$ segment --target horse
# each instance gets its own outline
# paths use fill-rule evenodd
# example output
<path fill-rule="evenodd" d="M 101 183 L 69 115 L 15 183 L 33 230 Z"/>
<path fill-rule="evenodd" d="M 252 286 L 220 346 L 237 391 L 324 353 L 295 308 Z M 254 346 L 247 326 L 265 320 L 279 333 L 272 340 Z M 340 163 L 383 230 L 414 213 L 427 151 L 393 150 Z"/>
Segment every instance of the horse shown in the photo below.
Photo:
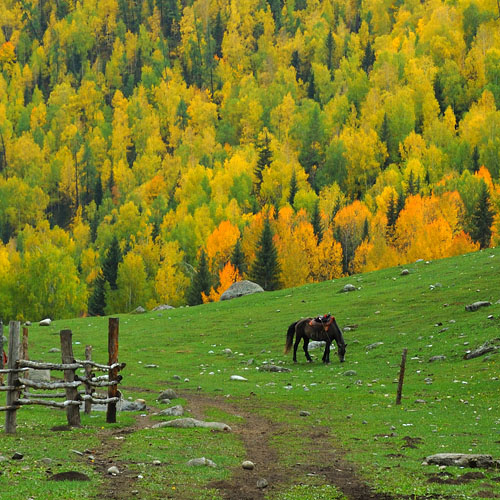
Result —
<path fill-rule="evenodd" d="M 293 354 L 293 361 L 297 362 L 296 352 L 299 344 L 302 339 L 304 339 L 303 348 L 308 363 L 313 361 L 308 351 L 308 345 L 310 340 L 321 341 L 325 341 L 326 343 L 322 361 L 326 364 L 330 363 L 330 347 L 333 340 L 336 341 L 338 348 L 338 354 L 340 362 L 344 362 L 344 359 L 347 345 L 344 340 L 342 332 L 333 316 L 329 314 L 319 318 L 307 318 L 299 320 L 291 324 L 288 329 L 284 353 L 287 354 L 292 346 L 294 334 L 296 337 Z"/>

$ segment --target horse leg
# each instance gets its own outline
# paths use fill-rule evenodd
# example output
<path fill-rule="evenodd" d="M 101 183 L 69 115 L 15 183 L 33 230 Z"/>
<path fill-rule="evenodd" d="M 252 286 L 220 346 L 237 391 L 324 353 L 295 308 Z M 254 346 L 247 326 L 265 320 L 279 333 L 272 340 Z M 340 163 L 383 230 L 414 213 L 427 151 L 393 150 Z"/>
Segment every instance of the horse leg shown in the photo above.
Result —
<path fill-rule="evenodd" d="M 293 360 L 296 364 L 297 362 L 297 352 L 298 346 L 302 337 L 298 334 L 296 334 L 296 340 L 293 347 Z"/>
<path fill-rule="evenodd" d="M 325 364 L 329 364 L 330 362 L 330 358 L 329 360 L 330 354 L 330 352 L 331 342 L 326 342 L 324 354 L 322 359 Z"/>
<path fill-rule="evenodd" d="M 308 350 L 309 338 L 304 338 L 304 343 L 303 348 L 306 358 L 308 362 L 312 362 L 313 361 L 310 355 L 309 354 Z"/>

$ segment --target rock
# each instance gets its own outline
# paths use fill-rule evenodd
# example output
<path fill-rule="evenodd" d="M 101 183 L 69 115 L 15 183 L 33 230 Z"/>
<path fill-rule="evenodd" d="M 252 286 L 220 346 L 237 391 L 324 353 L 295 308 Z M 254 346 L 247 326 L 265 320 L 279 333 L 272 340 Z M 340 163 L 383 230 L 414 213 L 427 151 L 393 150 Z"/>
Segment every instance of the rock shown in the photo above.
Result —
<path fill-rule="evenodd" d="M 400 274 L 401 276 L 405 276 L 410 274 L 410 271 L 407 269 L 403 269 Z"/>
<path fill-rule="evenodd" d="M 157 399 L 157 401 L 161 404 L 163 404 L 167 405 L 171 404 L 171 400 L 167 398 L 168 399 Z"/>
<path fill-rule="evenodd" d="M 39 326 L 50 326 L 50 325 L 52 321 L 50 318 L 45 318 L 47 319 L 44 319 L 39 322 Z"/>
<path fill-rule="evenodd" d="M 148 365 L 144 365 L 144 367 L 150 369 L 154 368 L 158 368 L 159 366 L 160 365 L 152 364 L 146 364 Z"/>
<path fill-rule="evenodd" d="M 7 461 L 8 460 L 5 456 L 1 455 L 0 456 L 0 463 L 3 462 Z"/>
<path fill-rule="evenodd" d="M 14 460 L 19 460 L 23 459 L 24 455 L 20 453 L 16 452 L 15 452 L 11 458 Z"/>
<path fill-rule="evenodd" d="M 342 292 L 349 292 L 356 291 L 357 289 L 354 285 L 350 284 L 346 284 L 341 291 Z"/>
<path fill-rule="evenodd" d="M 305 417 L 310 416 L 310 412 L 303 410 L 301 411 L 300 411 L 299 415 L 303 417 Z"/>
<path fill-rule="evenodd" d="M 156 466 L 160 466 L 161 465 L 161 461 L 159 460 L 153 460 L 152 465 Z"/>
<path fill-rule="evenodd" d="M 147 312 L 145 308 L 141 306 L 138 306 L 137 308 L 130 312 L 132 313 L 129 314 L 142 314 Z"/>
<path fill-rule="evenodd" d="M 144 400 L 140 399 L 138 399 L 132 402 L 128 401 L 122 399 L 122 400 L 118 401 L 116 408 L 120 411 L 142 411 L 146 409 L 146 404 Z"/>
<path fill-rule="evenodd" d="M 475 311 L 482 307 L 484 307 L 491 306 L 491 302 L 487 301 L 478 301 L 464 307 L 466 311 Z"/>
<path fill-rule="evenodd" d="M 107 469 L 107 474 L 112 475 L 117 475 L 119 474 L 119 470 L 118 467 L 114 466 L 112 466 Z"/>
<path fill-rule="evenodd" d="M 210 422 L 200 421 L 193 418 L 183 418 L 174 420 L 164 422 L 154 425 L 153 428 L 171 427 L 176 428 L 192 428 L 197 427 L 208 428 L 216 430 L 227 431 L 232 431 L 231 427 L 224 423 L 216 422 Z"/>
<path fill-rule="evenodd" d="M 229 348 L 227 348 L 223 350 L 223 353 L 229 355 L 233 354 L 232 350 Z"/>
<path fill-rule="evenodd" d="M 31 369 L 31 367 L 28 371 L 28 377 L 31 381 L 38 382 L 50 382 L 51 380 L 51 374 L 50 370 L 45 370 Z"/>
<path fill-rule="evenodd" d="M 249 381 L 246 378 L 238 375 L 231 375 L 230 378 L 230 380 L 239 381 Z"/>
<path fill-rule="evenodd" d="M 60 349 L 55 347 L 53 348 L 52 348 L 47 352 L 52 353 L 59 353 L 60 351 Z"/>
<path fill-rule="evenodd" d="M 372 350 L 384 344 L 383 342 L 377 342 L 366 346 L 365 349 L 368 350 Z"/>
<path fill-rule="evenodd" d="M 184 410 L 182 406 L 183 405 L 178 405 L 171 407 L 161 411 L 158 415 L 167 416 L 181 416 L 184 414 Z"/>
<path fill-rule="evenodd" d="M 308 350 L 323 349 L 324 349 L 326 342 L 322 341 L 310 341 L 308 345 Z M 330 347 L 333 348 L 333 346 Z"/>
<path fill-rule="evenodd" d="M 261 286 L 257 284 L 247 280 L 237 282 L 233 283 L 220 297 L 220 301 L 229 300 L 239 297 L 251 294 L 257 293 L 264 292 L 264 290 Z"/>
<path fill-rule="evenodd" d="M 260 478 L 262 479 L 257 480 L 256 486 L 260 489 L 263 489 L 267 487 L 269 483 L 268 482 L 265 478 Z"/>
<path fill-rule="evenodd" d="M 161 393 L 157 399 L 158 400 L 173 399 L 177 399 L 178 397 L 176 393 L 173 389 L 166 389 Z"/>
<path fill-rule="evenodd" d="M 53 462 L 54 461 L 50 458 L 48 457 L 44 457 L 46 458 L 41 459 L 41 461 L 44 465 L 48 466 L 52 464 Z"/>
<path fill-rule="evenodd" d="M 161 304 L 163 305 L 159 305 L 152 309 L 152 311 L 160 311 L 174 309 L 174 307 L 166 304 Z"/>
<path fill-rule="evenodd" d="M 204 457 L 200 457 L 202 458 L 197 458 L 189 460 L 186 464 L 191 467 L 201 466 L 216 467 L 216 464 L 211 460 Z"/>
<path fill-rule="evenodd" d="M 74 471 L 67 471 L 52 475 L 47 479 L 54 481 L 90 481 L 90 479 L 87 475 L 80 472 Z"/>
<path fill-rule="evenodd" d="M 499 460 L 493 460 L 492 455 L 480 454 L 445 453 L 438 453 L 425 458 L 424 463 L 429 465 L 450 466 L 455 466 L 473 468 L 485 468 L 498 466 Z"/>
<path fill-rule="evenodd" d="M 348 370 L 342 374 L 345 376 L 353 376 L 357 375 L 357 372 L 354 370 Z"/>
<path fill-rule="evenodd" d="M 487 341 L 481 346 L 471 351 L 468 351 L 463 357 L 463 359 L 467 360 L 482 356 L 483 355 L 495 351 L 499 349 L 499 345 L 496 345 L 497 339 Z"/>
<path fill-rule="evenodd" d="M 288 372 L 292 371 L 288 368 L 271 364 L 266 364 L 268 365 L 262 365 L 259 367 L 259 371 L 279 372 Z"/>
<path fill-rule="evenodd" d="M 438 355 L 431 357 L 429 360 L 429 362 L 442 361 L 444 361 L 446 358 L 446 356 L 442 355 Z"/>
<path fill-rule="evenodd" d="M 253 470 L 255 467 L 255 465 L 252 461 L 246 460 L 242 462 L 242 468 L 246 470 Z"/>

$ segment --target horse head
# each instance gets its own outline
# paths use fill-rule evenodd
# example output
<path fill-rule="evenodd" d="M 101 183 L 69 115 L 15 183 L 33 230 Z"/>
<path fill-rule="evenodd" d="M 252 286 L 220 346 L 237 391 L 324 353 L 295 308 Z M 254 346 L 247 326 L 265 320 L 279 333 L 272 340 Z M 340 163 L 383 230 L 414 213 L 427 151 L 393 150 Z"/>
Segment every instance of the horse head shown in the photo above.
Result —
<path fill-rule="evenodd" d="M 343 343 L 338 345 L 338 354 L 340 362 L 344 362 L 344 359 L 346 351 L 347 344 Z"/>

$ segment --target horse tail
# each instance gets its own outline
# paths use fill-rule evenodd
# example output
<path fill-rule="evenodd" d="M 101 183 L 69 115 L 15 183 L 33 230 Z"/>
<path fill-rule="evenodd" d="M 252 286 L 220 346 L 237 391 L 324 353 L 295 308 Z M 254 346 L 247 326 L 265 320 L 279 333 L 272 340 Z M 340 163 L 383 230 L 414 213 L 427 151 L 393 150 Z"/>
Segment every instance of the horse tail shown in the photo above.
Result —
<path fill-rule="evenodd" d="M 293 342 L 293 338 L 295 333 L 295 327 L 297 323 L 298 322 L 293 322 L 288 328 L 287 334 L 286 343 L 284 351 L 284 354 L 287 354 L 292 346 Z"/>

